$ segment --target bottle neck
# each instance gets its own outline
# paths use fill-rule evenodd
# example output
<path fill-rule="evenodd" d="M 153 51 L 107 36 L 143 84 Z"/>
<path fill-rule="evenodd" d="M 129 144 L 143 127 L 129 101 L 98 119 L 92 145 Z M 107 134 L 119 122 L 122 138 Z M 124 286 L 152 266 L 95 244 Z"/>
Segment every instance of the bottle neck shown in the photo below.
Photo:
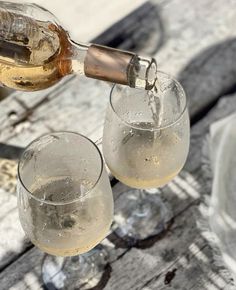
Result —
<path fill-rule="evenodd" d="M 155 85 L 157 66 L 155 59 L 151 58 L 146 58 L 138 56 L 137 54 L 112 48 L 107 47 L 94 44 L 88 45 L 76 44 L 72 41 L 72 66 L 73 72 L 85 75 L 88 77 L 125 85 L 135 88 L 139 88 L 149 90 Z"/>
<path fill-rule="evenodd" d="M 130 65 L 129 70 L 128 77 L 129 81 L 128 85 L 131 87 L 149 90 L 152 89 L 155 84 L 156 80 L 157 66 L 156 60 L 154 58 L 142 57 L 138 55 L 135 55 L 135 57 Z"/>

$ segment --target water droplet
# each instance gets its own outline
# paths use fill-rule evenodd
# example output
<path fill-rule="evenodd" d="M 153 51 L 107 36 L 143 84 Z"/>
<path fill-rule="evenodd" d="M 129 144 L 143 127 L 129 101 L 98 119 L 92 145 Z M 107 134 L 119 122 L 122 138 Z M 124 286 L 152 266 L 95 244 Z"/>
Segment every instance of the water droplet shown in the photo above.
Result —
<path fill-rule="evenodd" d="M 47 224 L 45 223 L 44 222 L 42 229 L 42 231 L 44 231 Z"/>
<path fill-rule="evenodd" d="M 153 162 L 157 165 L 159 165 L 160 162 L 158 156 L 152 156 L 152 158 Z"/>
<path fill-rule="evenodd" d="M 61 237 L 62 237 L 62 233 L 58 233 L 58 236 Z"/>

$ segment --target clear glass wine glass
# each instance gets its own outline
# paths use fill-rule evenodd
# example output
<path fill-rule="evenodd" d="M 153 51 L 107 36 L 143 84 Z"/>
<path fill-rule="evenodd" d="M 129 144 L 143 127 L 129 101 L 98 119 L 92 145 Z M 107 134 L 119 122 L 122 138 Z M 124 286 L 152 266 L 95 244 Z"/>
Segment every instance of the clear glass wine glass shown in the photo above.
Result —
<path fill-rule="evenodd" d="M 109 180 L 101 154 L 96 145 L 89 139 L 79 134 L 70 132 L 57 132 L 42 136 L 29 144 L 23 153 L 18 166 L 18 205 L 20 221 L 25 232 L 35 246 L 51 255 L 46 255 L 43 264 L 42 271 L 44 283 L 48 289 L 81 289 L 81 285 L 87 284 L 89 289 L 98 282 L 103 272 L 104 267 L 107 263 L 105 251 L 100 246 L 91 251 L 100 241 L 104 239 L 109 231 L 113 216 L 113 198 Z M 88 289 L 84 285 L 82 289 Z"/>
<path fill-rule="evenodd" d="M 160 196 L 154 188 L 162 187 L 175 177 L 180 171 L 185 163 L 189 148 L 190 130 L 189 118 L 186 100 L 186 96 L 182 87 L 178 82 L 168 75 L 161 72 L 157 72 L 157 79 L 155 87 L 150 91 L 134 89 L 119 85 L 114 85 L 111 91 L 110 98 L 110 102 L 107 109 L 103 135 L 103 152 L 106 163 L 113 175 L 124 184 L 134 188 L 126 192 L 119 197 L 116 204 L 114 220 L 115 220 L 116 232 L 122 238 L 135 242 L 157 234 L 162 231 L 171 215 L 170 209 L 161 201 Z"/>

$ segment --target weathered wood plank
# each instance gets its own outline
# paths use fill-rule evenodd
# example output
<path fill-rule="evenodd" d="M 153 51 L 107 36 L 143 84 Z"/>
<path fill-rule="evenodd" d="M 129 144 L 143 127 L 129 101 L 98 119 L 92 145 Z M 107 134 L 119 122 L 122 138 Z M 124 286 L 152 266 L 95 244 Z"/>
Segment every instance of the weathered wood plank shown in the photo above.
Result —
<path fill-rule="evenodd" d="M 175 75 L 179 74 L 190 97 L 197 101 L 190 103 L 191 112 L 197 113 L 202 106 L 202 99 L 208 99 L 204 106 L 219 96 L 222 92 L 222 87 L 226 83 L 229 89 L 234 83 L 230 70 L 234 64 L 230 58 L 233 52 L 229 51 L 227 59 L 227 67 L 222 62 L 219 66 L 218 56 L 224 60 L 226 47 L 222 48 L 219 53 L 217 48 L 213 58 L 208 52 L 209 57 L 203 57 L 200 62 L 196 61 L 197 66 L 183 68 L 209 45 L 214 45 L 230 37 L 234 37 L 235 30 L 230 29 L 236 19 L 232 1 L 226 5 L 222 0 L 215 4 L 210 1 L 199 1 L 195 3 L 188 1 L 173 0 L 168 2 L 157 1 L 165 32 L 165 39 L 158 54 L 160 68 Z M 101 135 L 101 122 L 107 100 L 103 96 L 109 94 L 109 86 L 92 80 L 85 83 L 83 79 L 71 78 L 65 86 L 52 89 L 48 91 L 37 93 L 40 99 L 36 101 L 36 95 L 17 94 L 2 102 L 5 112 L 1 114 L 3 127 L 1 141 L 23 146 L 39 135 L 51 130 L 66 129 L 74 129 L 83 132 L 95 140 Z M 152 282 L 149 286 L 145 284 L 154 279 L 159 280 L 160 269 L 172 270 L 168 267 L 177 262 L 172 260 L 170 264 L 161 264 L 156 266 L 157 253 L 161 243 L 162 249 L 173 248 L 176 244 L 184 248 L 181 237 L 188 228 L 187 224 L 180 232 L 175 241 L 169 239 L 155 243 L 149 250 L 133 249 L 117 261 L 113 260 L 112 266 L 113 270 L 111 278 L 105 288 L 110 289 L 131 289 L 130 285 L 135 289 L 142 287 L 150 287 L 149 289 L 156 289 Z M 190 204 L 199 199 L 199 195 L 210 192 L 204 192 L 204 184 L 198 184 L 199 170 L 201 165 L 200 160 L 201 141 L 208 128 L 210 122 L 232 111 L 233 98 L 228 112 L 225 107 L 207 121 L 200 122 L 198 129 L 193 130 L 192 141 L 193 147 L 186 168 L 189 172 L 185 176 L 185 183 L 177 179 L 162 190 L 163 194 L 174 208 L 176 214 L 180 214 Z M 21 279 L 37 289 L 40 282 L 35 281 L 39 278 L 33 278 L 26 254 L 21 258 L 21 264 L 17 262 L 8 267 L 3 273 L 0 278 L 12 275 L 19 270 L 20 265 L 24 265 L 24 270 L 17 276 L 12 285 Z M 211 73 L 211 69 L 220 68 L 221 74 L 210 78 L 196 77 L 199 87 L 193 85 L 195 77 L 202 73 L 206 76 Z M 11 104 L 13 99 L 15 107 L 10 108 L 19 115 L 12 119 L 6 116 L 11 111 L 6 107 Z M 139 264 L 150 259 L 147 270 L 140 273 Z M 37 260 L 37 250 L 33 249 L 30 253 L 34 256 L 35 251 L 34 267 L 40 270 Z M 82 100 L 86 103 L 88 97 L 89 101 L 83 110 L 79 110 L 81 94 L 83 94 Z M 128 270 L 133 272 L 134 277 L 140 278 L 136 285 L 134 280 L 130 280 Z M 213 5 L 209 15 L 206 5 Z M 175 12 L 180 10 L 191 11 L 184 14 Z M 187 186 L 190 179 L 196 186 Z M 16 239 L 21 246 L 21 237 L 15 236 Z M 193 289 L 203 289 L 197 287 L 192 279 Z M 205 280 L 205 274 L 200 275 L 200 281 Z M 201 61 L 204 65 L 204 69 L 201 73 Z M 101 99 L 94 97 L 95 92 Z M 194 237 L 190 238 L 191 242 L 195 242 Z M 221 15 L 228 15 L 223 20 Z M 13 200 L 12 209 L 16 205 Z M 201 244 L 205 250 L 205 242 Z M 229 49 L 234 51 L 234 45 Z M 8 290 L 10 284 L 5 284 Z M 186 224 L 185 219 L 181 223 Z M 40 273 L 36 271 L 36 277 Z M 209 67 L 206 65 L 209 60 Z M 66 107 L 65 112 L 62 106 Z M 83 89 L 79 91 L 81 85 Z M 196 90 L 196 94 L 191 94 Z M 21 286 L 16 286 L 19 290 Z M 215 86 L 216 81 L 219 85 Z"/>
<path fill-rule="evenodd" d="M 195 219 L 190 218 L 193 214 L 193 210 L 192 208 L 184 212 L 184 215 L 177 217 L 175 226 L 160 242 L 145 250 L 133 248 L 124 256 L 111 264 L 113 273 L 105 289 L 120 289 L 122 284 L 123 289 L 137 289 L 159 271 L 162 272 L 171 265 L 176 258 L 182 255 L 186 254 L 186 249 L 191 248 L 192 241 L 195 239 L 195 241 L 199 246 L 201 248 L 204 242 L 198 231 L 194 227 Z M 7 268 L 4 272 L 0 274 L 1 289 L 27 289 L 26 285 L 32 287 L 31 289 L 40 289 L 40 266 L 42 261 L 43 255 L 38 249 L 34 248 L 28 252 L 21 258 Z M 187 222 L 187 226 L 185 232 L 182 231 L 186 220 Z M 24 264 L 24 266 L 19 270 L 19 266 Z M 19 282 L 22 288 L 17 288 Z M 142 267 L 137 267 L 137 265 L 142 265 Z M 174 250 L 171 246 L 175 246 Z M 32 276 L 32 280 L 28 278 Z M 128 275 L 129 279 L 125 276 Z"/>
<path fill-rule="evenodd" d="M 152 10 L 151 19 L 157 27 L 158 31 L 154 31 L 145 21 L 148 16 L 144 19 L 140 16 L 140 20 L 129 46 L 134 49 L 138 49 L 144 53 L 152 47 L 153 49 L 157 46 L 159 50 L 154 53 L 157 59 L 160 69 L 170 73 L 178 77 L 182 82 L 188 94 L 190 102 L 190 110 L 192 115 L 196 115 L 199 111 L 221 95 L 235 84 L 235 44 L 234 40 L 230 41 L 227 38 L 234 38 L 236 31 L 231 29 L 234 25 L 235 18 L 233 12 L 234 2 L 229 0 L 226 6 L 225 1 L 221 0 L 217 5 L 213 4 L 211 0 L 205 1 L 201 0 L 196 3 L 189 1 L 172 0 L 165 3 L 161 1 L 151 1 L 156 5 Z M 47 103 L 47 95 L 50 100 L 50 94 L 55 88 L 32 94 L 22 93 L 13 94 L 12 99 L 24 100 L 24 104 L 28 107 L 32 103 L 40 105 L 43 99 Z M 68 79 L 70 89 L 76 91 L 84 80 L 83 77 L 81 82 L 76 78 Z M 163 34 L 161 45 L 157 45 L 155 36 L 158 34 Z M 94 83 L 86 80 L 88 86 L 92 86 L 96 83 L 96 89 L 99 90 L 99 85 L 103 86 L 102 82 Z M 205 5 L 214 6 L 209 16 Z M 188 14 L 176 13 L 178 9 L 190 11 Z M 15 122 L 19 122 L 26 113 L 19 114 Z M 57 96 L 59 103 L 62 98 L 59 92 Z M 143 46 L 134 47 L 138 43 L 142 42 Z M 11 129 L 11 122 L 8 120 L 9 132 Z M 139 41 L 135 40 L 136 32 L 141 37 L 136 37 Z M 107 95 L 108 90 L 99 95 Z M 73 105 L 74 99 L 68 98 L 68 103 L 70 99 Z M 3 106 L 11 102 L 9 99 Z M 92 125 L 97 124 L 97 118 Z M 158 17 L 159 25 L 155 21 Z M 80 94 L 76 94 L 76 97 L 80 98 Z M 226 15 L 222 20 L 221 15 Z M 138 33 L 141 28 L 143 33 Z M 101 98 L 100 103 L 105 99 Z M 145 25 L 148 30 L 145 30 Z"/>
<path fill-rule="evenodd" d="M 156 55 L 157 61 L 161 70 L 163 70 L 177 77 L 183 85 L 189 98 L 190 111 L 192 115 L 196 115 L 206 106 L 214 100 L 218 98 L 235 85 L 236 73 L 236 61 L 235 57 L 236 49 L 236 32 L 234 28 L 236 23 L 235 19 L 235 6 L 236 2 L 231 0 L 207 1 L 203 0 L 197 1 L 190 1 L 174 0 L 172 1 L 153 1 L 157 6 L 162 23 L 163 31 L 163 43 Z M 154 40 L 152 46 L 156 45 Z"/>
<path fill-rule="evenodd" d="M 71 82 L 67 82 L 62 86 L 58 86 L 57 89 L 48 94 L 43 95 L 39 103 L 35 103 L 34 98 L 31 96 L 35 93 L 30 94 L 30 103 L 27 102 L 27 94 L 19 96 L 15 94 L 14 99 L 17 104 L 25 108 L 22 111 L 18 110 L 15 111 L 17 115 L 15 120 L 9 120 L 8 114 L 4 114 L 3 123 L 9 121 L 8 126 L 2 129 L 1 136 L 1 142 L 7 141 L 8 144 L 25 146 L 35 138 L 44 133 L 52 131 L 67 130 L 78 132 L 89 136 L 95 141 L 101 137 L 101 133 L 105 110 L 106 108 L 109 96 L 110 86 L 104 82 L 98 85 L 99 81 L 93 80 L 91 79 L 85 82 L 84 77 L 78 78 L 74 79 L 73 86 Z M 5 103 L 11 102 L 8 98 L 2 102 Z"/>
<path fill-rule="evenodd" d="M 111 263 L 112 269 L 112 274 L 105 289 L 120 289 L 120 285 L 125 289 L 163 289 L 180 289 L 180 281 L 187 283 L 182 285 L 183 289 L 215 289 L 215 282 L 219 290 L 225 287 L 232 287 L 227 289 L 236 289 L 235 286 L 230 286 L 231 281 L 231 277 L 221 265 L 219 267 L 215 261 L 209 243 L 201 229 L 196 225 L 202 218 L 202 207 L 206 206 L 203 201 L 203 195 L 209 195 L 210 191 L 205 191 L 204 179 L 199 178 L 199 174 L 201 163 L 201 159 L 198 154 L 194 159 L 198 167 L 193 169 L 192 173 L 182 173 L 186 180 L 185 181 L 179 177 L 162 190 L 163 195 L 173 207 L 176 217 L 173 226 L 161 240 L 156 240 L 151 247 L 144 248 L 133 248 L 126 253 L 121 259 L 114 260 L 114 255 Z M 232 111 L 234 107 L 231 105 L 236 104 L 236 95 L 221 100 L 219 105 L 203 119 L 203 121 L 193 127 L 192 134 L 193 137 L 198 136 L 199 139 L 195 140 L 194 144 L 201 143 L 207 132 L 208 126 L 212 121 L 218 119 Z M 41 287 L 40 282 L 34 278 L 30 279 L 29 277 L 34 275 L 31 271 L 35 272 L 36 277 L 40 273 L 39 264 L 42 258 L 38 260 L 32 258 L 33 264 L 26 263 L 31 255 L 35 252 L 37 257 L 38 250 L 33 248 L 30 252 L 25 254 L 19 262 L 28 264 L 28 267 L 24 266 L 24 271 L 21 275 L 22 279 L 21 284 L 26 279 L 31 286 L 36 288 Z M 13 275 L 19 264 L 18 260 L 5 270 L 1 275 L 8 276 Z M 177 268 L 176 276 L 171 283 L 171 286 L 164 284 L 167 273 Z M 124 189 L 121 184 L 117 184 L 118 194 Z M 197 200 L 202 201 L 200 206 L 194 205 Z M 18 283 L 19 276 L 10 283 Z M 13 287 L 14 284 L 6 284 L 6 287 Z M 198 146 L 196 146 L 196 152 L 198 152 Z M 0 275 L 1 282 L 3 276 Z M 138 265 L 146 265 L 141 267 Z M 198 274 L 194 276 L 194 272 Z M 186 167 L 188 167 L 188 161 Z"/>
<path fill-rule="evenodd" d="M 215 262 L 211 249 L 205 237 L 202 233 L 201 228 L 196 227 L 196 221 L 202 218 L 199 207 L 195 205 L 190 207 L 177 217 L 170 231 L 157 242 L 150 247 L 145 249 L 139 248 L 133 248 L 126 253 L 123 257 L 115 261 L 111 262 L 112 272 L 111 278 L 104 289 L 109 290 L 120 289 L 121 285 L 123 290 L 142 289 L 179 289 L 183 290 L 198 289 L 214 289 L 215 283 L 220 290 L 226 285 L 231 284 L 231 278 L 222 267 L 212 266 Z M 27 289 L 28 286 L 32 289 L 43 289 L 41 285 L 40 268 L 44 254 L 34 248 L 28 252 L 21 258 L 7 268 L 0 276 L 2 289 Z M 168 283 L 169 279 L 168 273 L 176 269 L 176 276 L 171 279 L 172 281 Z M 19 273 L 19 265 L 24 265 Z M 7 279 L 11 276 L 11 280 Z"/>
<path fill-rule="evenodd" d="M 151 280 L 148 284 L 141 288 L 144 290 L 156 289 L 161 290 L 167 289 L 174 290 L 180 289 L 183 290 L 194 290 L 199 289 L 204 290 L 215 289 L 213 290 L 225 289 L 230 290 L 235 289 L 235 286 L 233 285 L 230 277 L 225 278 L 226 275 L 222 269 L 223 274 L 217 269 L 212 269 L 212 264 L 217 263 L 212 255 L 212 248 L 206 244 L 200 248 L 198 244 L 193 243 L 191 247 L 187 253 L 179 258 L 168 270 L 163 273 L 156 279 Z"/>
<path fill-rule="evenodd" d="M 54 130 L 65 130 L 78 131 L 97 140 L 101 135 L 102 126 L 106 104 L 109 94 L 110 86 L 105 83 L 101 83 L 98 85 L 98 81 L 90 80 L 85 84 L 83 77 L 79 80 L 73 77 L 69 77 L 59 85 L 42 92 L 28 93 L 15 93 L 1 103 L 1 130 L 0 139 L 4 142 L 14 136 L 12 140 L 8 144 L 13 143 L 21 146 L 25 146 L 35 138 L 44 133 Z M 4 267 L 29 245 L 25 242 L 24 235 L 19 224 L 16 205 L 16 197 L 12 194 L 10 203 L 1 202 L 1 207 L 4 207 L 4 212 L 12 213 L 12 219 L 6 216 L 10 220 L 17 219 L 16 223 L 12 223 L 11 229 L 9 233 L 14 243 L 8 243 L 7 239 L 2 240 L 2 246 L 0 256 L 1 259 L 0 268 Z M 84 111 L 87 111 L 91 118 L 88 122 L 84 117 Z M 74 86 L 72 91 L 69 83 L 70 79 L 74 79 Z M 5 191 L 1 193 L 1 199 L 4 200 L 6 195 Z M 5 231 L 5 219 L 0 227 Z M 97 85 L 99 89 L 95 91 L 93 90 Z M 1 151 L 0 156 L 5 155 Z M 4 176 L 3 171 L 0 177 Z M 100 103 L 100 99 L 105 100 Z M 74 124 L 73 129 L 70 124 Z M 103 113 L 100 116 L 98 112 Z M 45 124 L 42 120 L 46 120 Z M 55 99 L 59 96 L 58 100 Z"/>
<path fill-rule="evenodd" d="M 183 186 L 179 190 L 184 195 L 187 193 L 190 197 L 189 204 L 195 200 L 200 202 L 199 206 L 192 206 L 177 217 L 167 237 L 170 233 L 170 237 L 162 239 L 153 245 L 154 252 L 150 253 L 151 249 L 143 250 L 139 253 L 137 249 L 132 253 L 133 249 L 112 265 L 114 274 L 109 281 L 105 289 L 119 289 L 120 284 L 125 289 L 143 289 L 147 290 L 154 289 L 181 289 L 185 290 L 194 289 L 236 289 L 230 274 L 225 268 L 219 254 L 215 256 L 212 248 L 207 237 L 209 230 L 207 223 L 207 203 L 205 203 L 206 197 L 209 197 L 211 189 L 206 186 L 206 182 L 201 167 L 201 147 L 205 138 L 211 123 L 233 112 L 236 106 L 236 94 L 221 100 L 216 108 L 215 108 L 200 122 L 195 125 L 192 129 L 192 150 L 189 156 L 185 169 L 189 169 L 188 176 L 194 180 L 197 185 L 197 191 L 192 187 L 183 184 L 181 180 L 171 182 L 175 185 L 181 184 Z M 162 247 L 171 253 L 171 262 L 166 268 L 164 262 L 159 260 L 159 253 L 161 252 L 158 247 Z M 165 285 L 167 273 L 175 269 L 178 269 L 175 276 L 170 284 Z M 195 250 L 199 250 L 193 255 L 189 254 L 184 241 L 189 238 L 191 240 L 193 249 L 189 252 L 193 254 Z M 173 205 L 178 207 L 178 203 L 184 202 L 180 193 L 179 200 L 174 202 Z M 172 236 L 176 228 L 180 228 L 180 233 L 178 237 Z M 146 267 L 145 260 L 151 264 L 150 268 Z M 185 215 L 190 211 L 191 213 L 189 218 Z M 193 235 L 189 232 L 189 228 L 193 230 Z M 174 254 L 176 249 L 178 254 L 173 258 Z M 178 246 L 184 252 L 180 253 Z M 168 192 L 168 187 L 163 188 Z M 177 220 L 182 217 L 183 221 Z M 169 187 L 173 187 L 170 182 Z M 186 230 L 188 232 L 185 238 Z M 199 242 L 202 237 L 203 241 Z M 205 224 L 202 227 L 201 223 Z M 142 267 L 137 266 L 142 264 Z M 193 225 L 188 224 L 189 222 Z"/>
<path fill-rule="evenodd" d="M 1 269 L 19 254 L 23 250 L 29 245 L 29 242 L 26 240 L 25 235 L 20 225 L 17 209 L 15 192 L 16 174 L 16 162 L 10 160 L 0 159 L 0 202 L 1 206 L 0 217 L 0 237 L 1 235 L 0 244 L 0 269 Z"/>
<path fill-rule="evenodd" d="M 11 276 L 4 275 L 2 271 L 2 277 L 0 278 L 1 284 L 1 289 L 6 290 L 33 289 L 43 289 L 39 286 L 42 282 L 41 275 L 41 270 L 42 262 L 44 255 L 40 250 L 33 248 L 25 254 L 25 256 L 20 258 L 13 264 L 8 267 L 10 270 Z M 24 262 L 24 257 L 27 257 L 27 263 Z M 29 265 L 31 265 L 31 271 L 28 271 Z M 25 276 L 22 280 L 22 273 Z M 37 263 L 34 262 L 37 261 Z"/>

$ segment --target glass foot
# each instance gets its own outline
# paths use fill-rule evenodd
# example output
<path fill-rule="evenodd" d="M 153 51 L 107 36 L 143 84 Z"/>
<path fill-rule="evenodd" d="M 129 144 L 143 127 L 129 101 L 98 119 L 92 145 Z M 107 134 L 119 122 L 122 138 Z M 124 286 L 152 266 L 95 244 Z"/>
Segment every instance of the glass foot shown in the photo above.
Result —
<path fill-rule="evenodd" d="M 101 279 L 108 260 L 108 255 L 102 246 L 98 246 L 87 253 L 78 256 L 70 257 L 59 257 L 48 255 L 45 256 L 42 267 L 42 276 L 45 287 L 49 290 L 65 289 L 70 290 L 79 289 L 83 290 L 90 289 L 98 284 Z"/>
<path fill-rule="evenodd" d="M 120 195 L 116 201 L 115 208 L 114 222 L 113 228 L 116 234 L 123 239 L 134 242 L 139 240 L 143 240 L 147 238 L 158 234 L 163 231 L 166 227 L 172 216 L 171 211 L 167 206 L 161 199 L 156 190 L 149 190 L 148 192 L 136 189 L 132 189 Z"/>

